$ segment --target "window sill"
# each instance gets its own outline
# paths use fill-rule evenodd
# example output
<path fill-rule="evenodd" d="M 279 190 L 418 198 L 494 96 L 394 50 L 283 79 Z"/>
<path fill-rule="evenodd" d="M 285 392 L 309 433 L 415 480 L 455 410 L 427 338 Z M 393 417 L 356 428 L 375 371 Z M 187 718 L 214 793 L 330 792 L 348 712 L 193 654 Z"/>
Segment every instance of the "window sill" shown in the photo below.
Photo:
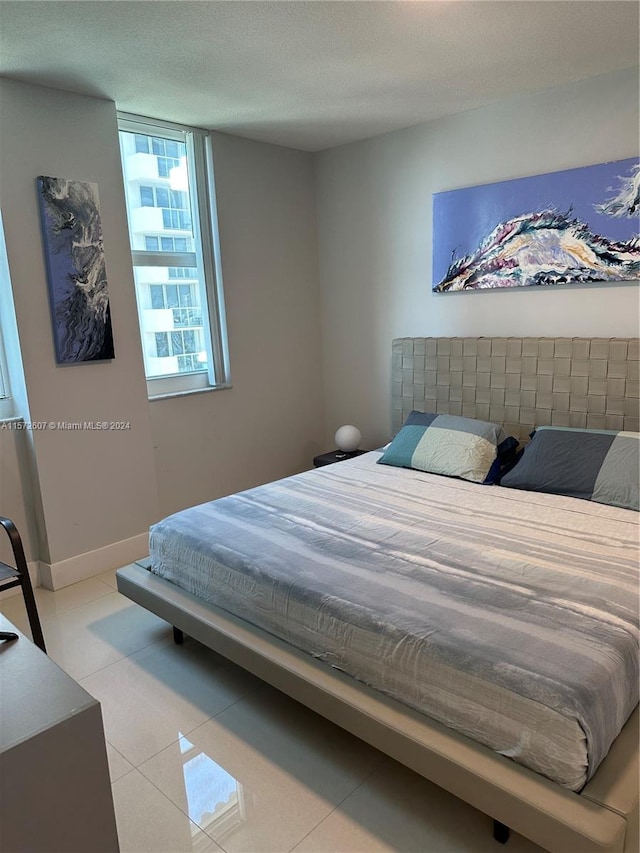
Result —
<path fill-rule="evenodd" d="M 167 392 L 149 396 L 149 401 L 152 402 L 179 397 L 190 396 L 217 391 L 230 389 L 233 387 L 231 383 L 213 386 L 209 386 L 201 388 L 189 389 Z"/>

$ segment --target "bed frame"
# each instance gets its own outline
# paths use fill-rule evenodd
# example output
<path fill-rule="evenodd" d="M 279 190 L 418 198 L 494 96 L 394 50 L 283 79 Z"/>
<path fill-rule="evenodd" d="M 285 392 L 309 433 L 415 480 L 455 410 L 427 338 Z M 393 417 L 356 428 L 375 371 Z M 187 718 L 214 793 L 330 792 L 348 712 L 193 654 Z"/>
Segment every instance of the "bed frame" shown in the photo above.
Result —
<path fill-rule="evenodd" d="M 331 668 L 269 634 L 150 573 L 143 565 L 132 565 L 117 571 L 118 591 L 173 625 L 175 640 L 180 642 L 182 631 L 493 818 L 495 838 L 504 841 L 506 825 L 553 853 L 591 853 L 595 851 L 639 852 L 638 771 L 639 720 L 637 707 L 591 781 L 578 795 Z M 404 338 L 393 342 L 393 429 L 398 429 L 407 413 L 414 408 L 487 419 L 504 423 L 508 433 L 526 438 L 535 425 L 549 424 L 638 431 L 638 395 L 639 339 Z"/>

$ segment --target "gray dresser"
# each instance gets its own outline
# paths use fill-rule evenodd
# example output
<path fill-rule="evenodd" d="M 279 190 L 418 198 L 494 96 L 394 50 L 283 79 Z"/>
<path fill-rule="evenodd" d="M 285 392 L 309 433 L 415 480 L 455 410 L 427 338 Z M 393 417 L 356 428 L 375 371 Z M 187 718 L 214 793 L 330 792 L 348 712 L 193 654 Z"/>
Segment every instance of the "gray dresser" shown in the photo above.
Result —
<path fill-rule="evenodd" d="M 0 630 L 19 633 L 19 640 L 9 643 L 0 643 L 0 852 L 5 853 L 115 853 L 119 850 L 100 704 L 0 614 Z"/>

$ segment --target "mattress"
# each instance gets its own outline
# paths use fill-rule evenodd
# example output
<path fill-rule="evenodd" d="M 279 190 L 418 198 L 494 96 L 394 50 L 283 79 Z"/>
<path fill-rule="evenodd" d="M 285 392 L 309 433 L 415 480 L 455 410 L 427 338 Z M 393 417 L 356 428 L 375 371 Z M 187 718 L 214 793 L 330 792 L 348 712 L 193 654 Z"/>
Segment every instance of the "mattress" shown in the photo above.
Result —
<path fill-rule="evenodd" d="M 568 788 L 576 791 L 589 781 L 638 701 L 638 514 L 631 511 L 564 497 L 489 486 L 376 464 L 380 454 L 369 453 L 355 459 L 308 472 L 177 513 L 152 527 L 150 541 L 152 571 L 181 587 Z"/>

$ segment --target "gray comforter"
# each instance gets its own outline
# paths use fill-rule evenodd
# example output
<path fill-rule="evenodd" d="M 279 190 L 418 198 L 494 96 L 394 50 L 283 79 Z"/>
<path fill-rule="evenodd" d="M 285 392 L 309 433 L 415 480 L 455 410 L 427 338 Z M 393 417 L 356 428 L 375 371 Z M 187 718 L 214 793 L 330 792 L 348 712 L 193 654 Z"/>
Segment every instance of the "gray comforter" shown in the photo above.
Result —
<path fill-rule="evenodd" d="M 177 513 L 151 528 L 152 570 L 180 586 L 567 787 L 578 791 L 595 771 L 638 701 L 638 513 L 569 498 L 487 486 L 376 464 L 377 452 L 356 459 L 312 471 Z"/>

